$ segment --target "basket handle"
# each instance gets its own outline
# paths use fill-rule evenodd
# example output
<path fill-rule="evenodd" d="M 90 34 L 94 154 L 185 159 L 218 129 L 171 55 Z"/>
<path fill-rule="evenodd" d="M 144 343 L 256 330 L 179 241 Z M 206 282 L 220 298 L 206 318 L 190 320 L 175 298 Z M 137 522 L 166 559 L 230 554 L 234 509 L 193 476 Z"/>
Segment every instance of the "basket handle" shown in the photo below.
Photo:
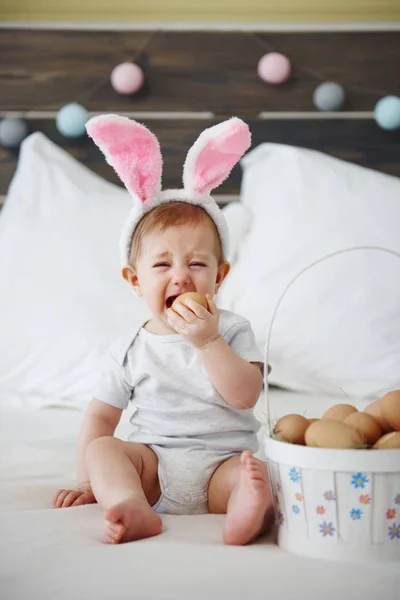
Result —
<path fill-rule="evenodd" d="M 348 252 L 371 250 L 383 252 L 400 258 L 400 252 L 377 246 L 355 246 L 330 253 L 316 260 L 309 265 L 305 267 L 296 275 L 291 280 L 284 289 L 279 299 L 272 315 L 265 347 L 264 356 L 264 388 L 267 422 L 270 423 L 270 399 L 268 379 L 268 365 L 269 361 L 270 345 L 273 327 L 278 310 L 288 291 L 300 277 L 315 266 L 323 262 L 332 258 Z"/>

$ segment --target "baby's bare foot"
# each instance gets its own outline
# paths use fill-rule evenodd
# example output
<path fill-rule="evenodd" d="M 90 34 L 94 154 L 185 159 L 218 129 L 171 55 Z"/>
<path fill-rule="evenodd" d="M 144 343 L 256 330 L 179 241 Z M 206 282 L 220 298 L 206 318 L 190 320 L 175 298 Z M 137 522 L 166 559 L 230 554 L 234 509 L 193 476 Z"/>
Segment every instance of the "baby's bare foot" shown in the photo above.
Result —
<path fill-rule="evenodd" d="M 161 518 L 150 507 L 145 500 L 137 499 L 131 499 L 118 504 L 106 511 L 105 518 L 107 522 L 105 532 L 104 543 L 115 544 L 122 542 L 127 542 L 145 538 L 157 535 L 161 532 L 162 526 Z"/>
<path fill-rule="evenodd" d="M 272 524 L 273 516 L 272 503 L 267 474 L 266 466 L 258 460 L 254 458 L 250 452 L 246 451 L 241 454 L 241 468 L 238 480 L 229 500 L 223 532 L 223 539 L 226 544 L 235 545 L 243 545 L 252 540 L 268 528 Z"/>

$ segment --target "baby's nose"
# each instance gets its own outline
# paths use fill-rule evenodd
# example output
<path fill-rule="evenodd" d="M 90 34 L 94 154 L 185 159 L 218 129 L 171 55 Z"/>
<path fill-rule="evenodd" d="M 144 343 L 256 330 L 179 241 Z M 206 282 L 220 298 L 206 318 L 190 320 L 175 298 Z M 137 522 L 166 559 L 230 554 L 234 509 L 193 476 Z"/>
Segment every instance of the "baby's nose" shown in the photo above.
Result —
<path fill-rule="evenodd" d="M 189 282 L 190 280 L 190 273 L 188 269 L 186 268 L 178 268 L 174 270 L 173 279 L 174 279 L 174 283 L 181 285 Z"/>

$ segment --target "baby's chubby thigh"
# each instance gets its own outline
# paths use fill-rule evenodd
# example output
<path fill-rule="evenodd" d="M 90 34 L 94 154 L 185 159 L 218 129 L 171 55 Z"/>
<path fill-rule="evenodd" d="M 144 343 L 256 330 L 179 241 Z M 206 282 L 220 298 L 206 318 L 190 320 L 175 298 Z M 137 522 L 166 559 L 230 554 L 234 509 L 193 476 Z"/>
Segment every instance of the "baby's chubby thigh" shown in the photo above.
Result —
<path fill-rule="evenodd" d="M 127 495 L 139 492 L 144 495 L 149 504 L 156 502 L 160 495 L 160 488 L 158 478 L 158 456 L 146 445 L 129 441 L 124 441 L 111 436 L 98 437 L 90 443 L 86 452 L 85 461 L 88 474 L 98 502 L 104 506 L 112 505 Z"/>

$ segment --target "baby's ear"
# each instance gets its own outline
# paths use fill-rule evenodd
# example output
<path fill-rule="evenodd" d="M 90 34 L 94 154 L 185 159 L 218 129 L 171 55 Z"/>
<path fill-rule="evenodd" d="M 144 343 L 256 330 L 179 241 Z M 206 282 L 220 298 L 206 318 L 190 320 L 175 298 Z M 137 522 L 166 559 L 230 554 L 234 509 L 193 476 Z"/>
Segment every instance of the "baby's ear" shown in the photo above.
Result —
<path fill-rule="evenodd" d="M 208 195 L 212 190 L 220 185 L 229 175 L 232 169 L 251 145 L 251 135 L 248 125 L 238 118 L 231 118 L 202 132 L 197 140 L 188 152 L 183 171 L 183 182 L 185 190 L 192 194 Z"/>
<path fill-rule="evenodd" d="M 121 273 L 123 277 L 130 285 L 138 296 L 142 296 L 142 294 L 139 282 L 135 268 L 130 265 L 125 265 L 122 269 Z"/>
<path fill-rule="evenodd" d="M 215 292 L 217 293 L 219 290 L 223 282 L 227 276 L 230 270 L 231 266 L 227 261 L 225 261 L 218 266 L 217 276 L 216 279 Z"/>
<path fill-rule="evenodd" d="M 143 203 L 157 195 L 161 189 L 162 159 L 158 140 L 146 127 L 126 117 L 111 114 L 92 117 L 86 124 L 87 133 L 104 154 L 107 161 L 114 169 L 132 196 Z"/>

